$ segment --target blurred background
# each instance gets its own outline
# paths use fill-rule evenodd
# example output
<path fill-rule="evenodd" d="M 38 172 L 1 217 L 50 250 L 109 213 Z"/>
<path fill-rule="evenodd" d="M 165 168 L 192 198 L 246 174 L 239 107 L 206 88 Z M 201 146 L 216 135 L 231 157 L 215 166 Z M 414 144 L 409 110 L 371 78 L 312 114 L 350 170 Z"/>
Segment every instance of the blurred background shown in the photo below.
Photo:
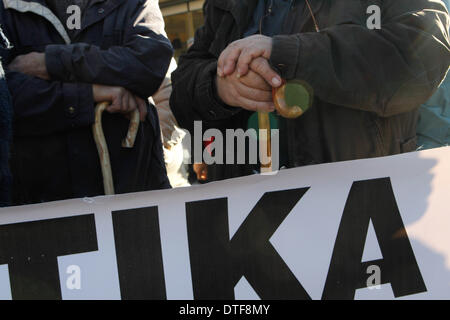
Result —
<path fill-rule="evenodd" d="M 159 3 L 165 22 L 166 32 L 175 50 L 175 58 L 177 62 L 180 55 L 186 51 L 189 46 L 193 41 L 195 30 L 203 25 L 203 14 L 202 7 L 204 3 L 204 0 L 160 0 Z"/>

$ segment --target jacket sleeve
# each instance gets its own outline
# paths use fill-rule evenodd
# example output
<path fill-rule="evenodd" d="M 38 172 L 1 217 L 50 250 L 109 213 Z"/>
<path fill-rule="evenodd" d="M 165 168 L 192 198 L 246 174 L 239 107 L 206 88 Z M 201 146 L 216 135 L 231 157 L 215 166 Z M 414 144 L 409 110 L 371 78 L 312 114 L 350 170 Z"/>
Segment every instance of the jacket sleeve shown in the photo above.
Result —
<path fill-rule="evenodd" d="M 193 128 L 193 123 L 196 120 L 211 121 L 220 121 L 230 117 L 241 110 L 240 108 L 232 108 L 223 103 L 217 96 L 215 86 L 215 81 L 218 58 L 209 52 L 209 48 L 215 37 L 215 30 L 210 20 L 211 14 L 208 12 L 212 9 L 206 0 L 203 8 L 205 17 L 204 25 L 196 31 L 194 43 L 187 53 L 180 57 L 178 67 L 172 74 L 172 85 L 173 89 L 170 101 L 170 106 L 180 126 L 192 132 Z"/>
<path fill-rule="evenodd" d="M 46 63 L 48 71 L 52 79 L 67 82 L 80 82 L 95 83 L 123 87 L 142 97 L 147 98 L 157 91 L 167 71 L 173 52 L 170 42 L 165 36 L 163 18 L 157 0 L 149 0 L 145 1 L 135 1 L 138 5 L 130 16 L 128 23 L 124 32 L 123 46 L 114 46 L 104 51 L 99 46 L 83 43 L 77 43 L 66 45 L 50 45 L 46 47 Z"/>
<path fill-rule="evenodd" d="M 13 107 L 14 134 L 16 137 L 25 136 L 36 136 L 45 135 L 91 124 L 94 122 L 94 102 L 92 88 L 92 84 L 76 83 L 66 83 L 59 81 L 48 81 L 21 73 L 8 70 L 7 66 L 19 53 L 17 48 L 12 45 L 8 48 L 0 47 L 0 56 L 5 68 L 5 76 Z M 5 23 L 2 28 L 6 36 L 11 42 L 11 44 L 17 43 L 17 35 L 11 23 Z M 10 22 L 11 16 L 7 16 L 8 21 Z"/>
<path fill-rule="evenodd" d="M 393 0 L 389 1 L 375 1 L 381 9 L 381 29 L 370 30 L 365 23 L 369 15 L 365 13 L 368 6 L 361 5 L 361 12 L 358 17 L 324 29 L 317 33 L 304 33 L 286 36 L 274 36 L 273 47 L 270 63 L 287 79 L 301 79 L 310 84 L 316 96 L 329 103 L 376 113 L 380 116 L 387 117 L 416 109 L 432 95 L 444 77 L 450 64 L 449 19 L 447 11 L 441 1 L 422 0 Z"/>
<path fill-rule="evenodd" d="M 34 136 L 45 135 L 74 128 L 93 124 L 94 120 L 94 102 L 91 84 L 77 83 L 65 83 L 57 81 L 47 81 L 17 72 L 6 71 L 6 77 L 8 86 L 12 100 L 14 112 L 14 136 Z"/>

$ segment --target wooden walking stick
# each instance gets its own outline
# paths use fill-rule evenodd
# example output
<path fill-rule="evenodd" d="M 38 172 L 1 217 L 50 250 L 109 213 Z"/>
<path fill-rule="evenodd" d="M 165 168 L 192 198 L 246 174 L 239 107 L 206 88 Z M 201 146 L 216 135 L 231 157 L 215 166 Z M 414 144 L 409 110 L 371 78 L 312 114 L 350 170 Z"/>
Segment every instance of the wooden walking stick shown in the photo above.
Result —
<path fill-rule="evenodd" d="M 260 173 L 267 173 L 272 172 L 272 167 L 271 144 L 271 129 L 270 122 L 269 113 L 265 112 L 258 112 L 258 117 L 259 139 L 259 150 L 261 167 L 260 168 Z M 264 153 L 264 149 L 267 151 Z"/>
<path fill-rule="evenodd" d="M 276 109 L 279 115 L 288 119 L 294 119 L 299 117 L 311 107 L 314 94 L 312 88 L 306 82 L 299 80 L 286 81 L 284 79 L 281 86 L 272 90 L 272 98 Z M 268 113 L 258 112 L 258 122 L 260 133 L 259 137 L 260 159 L 263 159 L 262 149 L 263 151 L 265 146 L 267 149 L 266 155 L 268 159 L 264 159 L 261 163 L 261 173 L 272 172 L 271 135 L 270 119 Z M 305 0 L 309 11 L 313 21 L 316 32 L 320 32 L 320 29 L 309 0 Z M 260 21 L 259 28 L 260 34 L 262 34 L 262 23 L 264 18 L 271 14 L 272 10 L 272 5 L 271 3 L 267 13 Z M 266 132 L 265 137 L 261 137 L 261 131 Z"/>
<path fill-rule="evenodd" d="M 104 188 L 105 195 L 111 195 L 115 194 L 109 153 L 102 126 L 102 115 L 104 110 L 109 106 L 109 102 L 102 102 L 97 105 L 95 109 L 95 122 L 93 126 L 93 135 L 97 147 L 102 171 Z M 129 129 L 127 135 L 122 142 L 122 147 L 127 148 L 133 148 L 138 130 L 140 117 L 139 111 L 136 109 L 131 115 L 131 119 Z"/>
<path fill-rule="evenodd" d="M 288 81 L 283 80 L 281 87 L 272 89 L 272 96 L 276 111 L 281 116 L 288 119 L 294 119 L 300 117 L 312 104 L 312 89 L 308 84 L 303 81 L 296 80 Z M 262 173 L 268 173 L 273 171 L 271 143 L 271 129 L 269 113 L 265 112 L 258 112 L 259 141 L 260 159 L 261 164 L 260 171 Z M 265 148 L 266 153 L 262 152 Z"/>

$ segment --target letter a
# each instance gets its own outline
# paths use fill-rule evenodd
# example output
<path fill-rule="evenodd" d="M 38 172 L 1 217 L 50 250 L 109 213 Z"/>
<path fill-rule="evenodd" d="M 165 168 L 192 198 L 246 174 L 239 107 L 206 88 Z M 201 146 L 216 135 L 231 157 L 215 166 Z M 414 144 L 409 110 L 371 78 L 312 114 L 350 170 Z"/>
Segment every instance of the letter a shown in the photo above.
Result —
<path fill-rule="evenodd" d="M 72 5 L 67 8 L 67 14 L 71 14 L 67 20 L 67 28 L 70 30 L 78 29 L 77 30 L 81 29 L 81 8 L 76 5 Z"/>
<path fill-rule="evenodd" d="M 375 5 L 372 5 L 367 8 L 367 14 L 371 14 L 367 20 L 367 28 L 371 30 L 377 29 L 381 29 L 381 10 L 379 6 Z"/>
<path fill-rule="evenodd" d="M 67 268 L 66 273 L 71 275 L 67 278 L 66 283 L 66 285 L 69 290 L 75 290 L 73 289 L 80 290 L 81 288 L 81 270 L 79 266 L 75 265 L 72 265 Z"/>

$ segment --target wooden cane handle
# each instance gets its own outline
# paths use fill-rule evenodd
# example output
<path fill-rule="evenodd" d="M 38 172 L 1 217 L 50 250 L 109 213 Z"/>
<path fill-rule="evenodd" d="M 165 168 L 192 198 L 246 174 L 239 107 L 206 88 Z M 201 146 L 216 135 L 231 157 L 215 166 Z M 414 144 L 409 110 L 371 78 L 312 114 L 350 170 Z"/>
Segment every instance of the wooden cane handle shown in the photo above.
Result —
<path fill-rule="evenodd" d="M 122 147 L 127 148 L 133 148 L 136 138 L 139 127 L 140 119 L 140 114 L 138 110 L 139 109 L 137 109 L 132 112 L 131 117 L 129 128 L 127 134 L 127 136 L 123 139 L 122 143 Z"/>
<path fill-rule="evenodd" d="M 102 102 L 97 105 L 95 109 L 95 121 L 93 127 L 93 134 L 99 156 L 103 178 L 103 180 L 105 195 L 115 195 L 110 158 L 108 148 L 102 126 L 102 115 L 105 109 L 109 106 L 109 102 Z M 132 148 L 134 145 L 139 126 L 140 115 L 137 109 L 131 114 L 130 126 L 126 136 L 122 142 L 122 147 L 127 148 Z"/>
<path fill-rule="evenodd" d="M 296 118 L 300 116 L 304 113 L 300 106 L 295 106 L 289 107 L 286 102 L 285 99 L 285 89 L 286 85 L 284 83 L 281 87 L 272 89 L 272 95 L 275 107 L 275 108 L 279 114 L 285 118 L 292 119 Z"/>
<path fill-rule="evenodd" d="M 110 160 L 109 153 L 107 145 L 102 127 L 102 116 L 103 112 L 110 104 L 106 102 L 98 104 L 95 109 L 95 121 L 93 127 L 93 135 L 97 148 L 99 156 L 100 162 L 103 178 L 104 189 L 105 195 L 111 195 L 115 194 L 112 173 Z"/>

